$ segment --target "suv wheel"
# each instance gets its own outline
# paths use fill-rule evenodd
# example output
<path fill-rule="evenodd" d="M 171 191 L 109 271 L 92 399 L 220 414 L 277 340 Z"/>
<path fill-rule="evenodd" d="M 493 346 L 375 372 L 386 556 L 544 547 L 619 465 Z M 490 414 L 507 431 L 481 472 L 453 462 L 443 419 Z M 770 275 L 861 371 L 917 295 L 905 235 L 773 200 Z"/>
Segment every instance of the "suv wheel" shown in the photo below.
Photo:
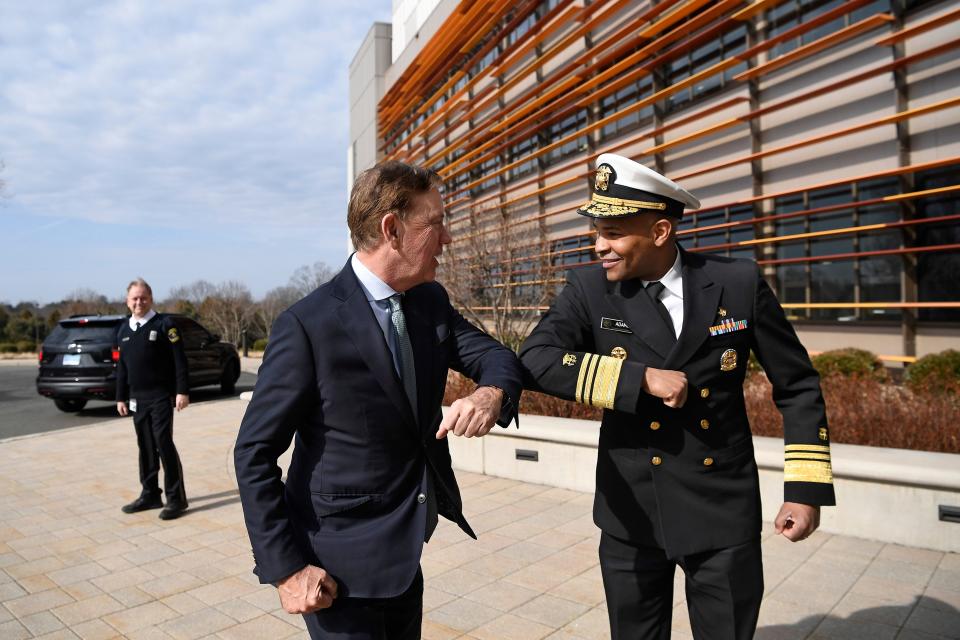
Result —
<path fill-rule="evenodd" d="M 234 393 L 236 383 L 239 377 L 239 364 L 235 361 L 231 360 L 224 368 L 221 378 L 220 384 L 221 392 L 226 395 L 231 395 Z"/>
<path fill-rule="evenodd" d="M 64 412 L 76 412 L 81 410 L 87 405 L 87 400 L 83 399 L 55 399 L 54 402 L 58 409 Z"/>

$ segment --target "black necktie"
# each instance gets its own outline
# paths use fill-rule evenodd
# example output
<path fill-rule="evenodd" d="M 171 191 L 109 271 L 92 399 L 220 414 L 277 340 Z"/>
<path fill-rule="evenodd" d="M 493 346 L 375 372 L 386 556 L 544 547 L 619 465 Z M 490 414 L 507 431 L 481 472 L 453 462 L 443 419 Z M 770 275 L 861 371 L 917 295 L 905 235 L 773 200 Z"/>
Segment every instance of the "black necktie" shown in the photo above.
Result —
<path fill-rule="evenodd" d="M 659 296 L 664 291 L 665 287 L 660 281 L 648 283 L 645 287 L 645 291 L 651 298 L 657 311 L 668 329 L 669 334 L 672 338 L 676 343 L 676 335 L 672 319 L 668 311 Z"/>
<path fill-rule="evenodd" d="M 136 322 L 135 331 L 139 330 L 141 323 L 140 322 Z"/>

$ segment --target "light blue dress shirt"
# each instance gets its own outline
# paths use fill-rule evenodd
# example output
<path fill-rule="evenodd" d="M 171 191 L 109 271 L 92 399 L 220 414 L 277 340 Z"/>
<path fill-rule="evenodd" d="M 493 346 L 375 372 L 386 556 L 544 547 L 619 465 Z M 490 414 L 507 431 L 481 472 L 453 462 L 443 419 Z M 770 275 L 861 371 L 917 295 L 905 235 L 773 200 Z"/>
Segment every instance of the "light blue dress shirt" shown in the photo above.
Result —
<path fill-rule="evenodd" d="M 398 356 L 399 350 L 396 333 L 393 329 L 390 317 L 391 316 L 389 298 L 398 293 L 367 268 L 354 252 L 351 258 L 351 265 L 382 332 L 387 345 L 391 353 L 397 374 L 402 375 Z"/>

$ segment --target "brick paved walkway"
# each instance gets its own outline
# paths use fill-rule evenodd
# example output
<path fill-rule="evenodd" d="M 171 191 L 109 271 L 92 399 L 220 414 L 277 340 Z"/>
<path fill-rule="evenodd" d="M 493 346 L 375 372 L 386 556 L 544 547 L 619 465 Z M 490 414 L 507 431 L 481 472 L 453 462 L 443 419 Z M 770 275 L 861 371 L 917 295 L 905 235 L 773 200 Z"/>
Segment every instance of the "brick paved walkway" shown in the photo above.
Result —
<path fill-rule="evenodd" d="M 131 423 L 114 422 L 0 442 L 0 638 L 270 638 L 306 637 L 301 619 L 281 612 L 274 589 L 260 586 L 250 572 L 251 561 L 233 477 L 231 447 L 244 405 L 232 399 L 194 404 L 176 418 L 176 440 L 181 451 L 191 510 L 179 521 L 161 522 L 154 511 L 126 516 L 118 508 L 137 494 L 136 444 Z M 472 542 L 451 524 L 442 523 L 422 561 L 426 578 L 424 635 L 425 639 L 469 638 L 499 640 L 607 638 L 607 625 L 596 551 L 598 534 L 590 518 L 591 495 L 473 474 L 459 473 L 468 517 L 481 538 Z M 900 638 L 911 640 L 960 637 L 960 556 L 819 533 L 802 544 L 790 544 L 767 531 L 763 537 L 766 590 L 758 638 Z M 674 620 L 674 638 L 691 637 L 679 580 Z"/>

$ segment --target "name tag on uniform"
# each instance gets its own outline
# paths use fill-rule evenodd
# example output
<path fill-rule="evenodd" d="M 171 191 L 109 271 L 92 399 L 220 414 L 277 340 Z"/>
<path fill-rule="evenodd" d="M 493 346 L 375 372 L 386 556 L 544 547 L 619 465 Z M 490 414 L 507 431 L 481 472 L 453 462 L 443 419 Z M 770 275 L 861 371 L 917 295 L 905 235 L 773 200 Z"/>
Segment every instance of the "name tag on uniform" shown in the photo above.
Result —
<path fill-rule="evenodd" d="M 148 337 L 149 341 L 156 341 L 158 334 L 156 330 L 151 330 Z"/>
<path fill-rule="evenodd" d="M 131 337 L 127 336 L 123 338 L 122 337 L 122 342 L 125 342 L 130 340 L 130 338 Z"/>
<path fill-rule="evenodd" d="M 630 334 L 634 333 L 624 321 L 617 319 L 602 317 L 601 322 L 601 328 L 607 330 Z"/>

